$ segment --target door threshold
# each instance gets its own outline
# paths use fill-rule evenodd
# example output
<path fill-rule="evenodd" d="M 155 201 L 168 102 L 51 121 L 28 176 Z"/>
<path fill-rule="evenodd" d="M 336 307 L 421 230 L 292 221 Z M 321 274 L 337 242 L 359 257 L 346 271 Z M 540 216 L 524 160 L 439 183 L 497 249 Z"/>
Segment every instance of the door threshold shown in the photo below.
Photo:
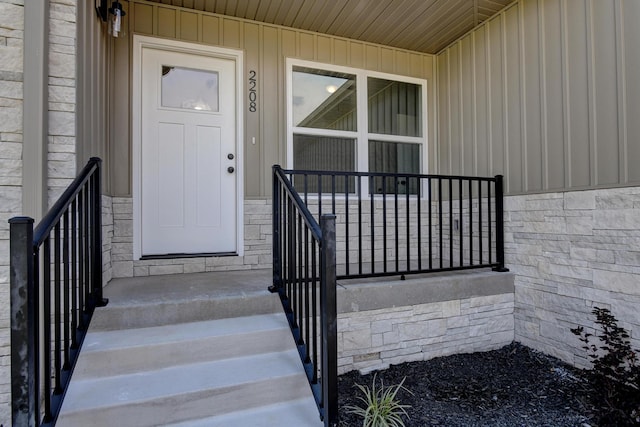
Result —
<path fill-rule="evenodd" d="M 211 257 L 222 257 L 237 256 L 237 252 L 219 252 L 217 253 L 173 253 L 167 254 L 145 255 L 141 256 L 139 260 L 146 260 L 169 259 L 192 258 Z"/>

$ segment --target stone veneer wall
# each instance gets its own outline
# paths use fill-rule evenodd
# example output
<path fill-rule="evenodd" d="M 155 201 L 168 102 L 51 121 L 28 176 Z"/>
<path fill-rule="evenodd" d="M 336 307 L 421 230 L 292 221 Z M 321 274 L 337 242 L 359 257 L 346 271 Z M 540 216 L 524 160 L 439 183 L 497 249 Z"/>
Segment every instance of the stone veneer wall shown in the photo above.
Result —
<path fill-rule="evenodd" d="M 272 227 L 271 222 L 271 200 L 265 199 L 245 200 L 244 205 L 244 256 L 232 256 L 164 259 L 152 260 L 133 260 L 133 203 L 131 198 L 119 197 L 113 197 L 113 235 L 111 253 L 112 277 L 126 277 L 205 272 L 212 271 L 237 270 L 263 268 L 271 268 Z"/>
<path fill-rule="evenodd" d="M 593 333 L 593 316 L 591 312 L 594 306 L 609 308 L 631 335 L 633 347 L 640 348 L 640 238 L 640 187 L 621 188 L 507 197 L 505 201 L 506 241 L 506 264 L 516 275 L 515 310 L 515 336 L 517 341 L 578 366 L 589 366 L 580 343 L 569 329 L 580 324 Z"/>
<path fill-rule="evenodd" d="M 24 29 L 24 11 L 23 2 L 19 0 L 0 0 L 0 83 L 0 197 L 2 201 L 0 205 L 0 302 L 0 374 L 0 422 L 8 426 L 11 417 L 10 368 L 9 255 L 9 228 L 8 219 L 22 213 L 22 150 L 23 132 L 22 128 L 23 116 L 23 51 Z"/>
<path fill-rule="evenodd" d="M 413 361 L 419 361 L 454 354 L 494 350 L 514 341 L 514 278 L 511 273 L 478 272 L 459 272 L 441 275 L 429 275 L 401 280 L 385 279 L 344 282 L 338 290 L 338 371 L 342 373 L 356 369 L 364 372 L 386 368 L 390 365 Z"/>
<path fill-rule="evenodd" d="M 50 0 L 49 47 L 49 139 L 47 165 L 48 169 L 48 193 L 49 207 L 54 203 L 77 175 L 76 162 L 76 29 L 77 16 L 76 0 Z"/>

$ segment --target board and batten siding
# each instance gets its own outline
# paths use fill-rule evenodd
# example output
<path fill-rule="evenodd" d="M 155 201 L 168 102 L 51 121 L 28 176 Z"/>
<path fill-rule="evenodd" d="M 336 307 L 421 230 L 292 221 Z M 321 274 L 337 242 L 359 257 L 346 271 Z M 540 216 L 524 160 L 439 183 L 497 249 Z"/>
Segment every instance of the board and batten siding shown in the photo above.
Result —
<path fill-rule="evenodd" d="M 444 174 L 479 175 L 505 174 L 507 193 L 516 194 L 631 185 L 640 184 L 640 94 L 640 2 L 636 0 L 520 0 L 438 54 L 437 59 L 438 168 Z"/>
<path fill-rule="evenodd" d="M 435 115 L 435 83 L 433 77 L 435 70 L 435 56 L 283 27 L 139 0 L 132 0 L 125 4 L 130 34 L 140 34 L 242 50 L 244 54 L 245 98 L 247 98 L 249 71 L 254 69 L 257 74 L 257 112 L 249 112 L 247 99 L 243 100 L 245 111 L 245 139 L 244 143 L 245 197 L 269 197 L 271 189 L 271 165 L 284 164 L 286 156 L 286 111 L 285 88 L 286 58 L 294 58 L 418 78 L 427 79 L 427 112 L 429 116 L 427 123 L 428 141 L 434 141 L 433 134 Z M 114 112 L 119 117 L 117 126 L 112 124 L 112 160 L 110 172 L 113 194 L 120 196 L 131 195 L 130 122 L 130 83 L 124 79 L 118 79 L 122 84 L 116 87 Z M 130 43 L 117 40 L 113 67 L 120 72 L 130 68 Z M 432 145 L 428 144 L 430 162 L 434 165 L 435 153 Z"/>

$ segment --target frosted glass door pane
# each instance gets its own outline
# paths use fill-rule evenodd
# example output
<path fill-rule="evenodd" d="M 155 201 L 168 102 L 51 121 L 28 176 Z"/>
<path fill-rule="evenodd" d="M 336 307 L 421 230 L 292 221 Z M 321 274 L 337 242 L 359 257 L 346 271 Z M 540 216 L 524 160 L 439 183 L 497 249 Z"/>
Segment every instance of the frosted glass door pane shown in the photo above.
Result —
<path fill-rule="evenodd" d="M 161 103 L 163 107 L 215 112 L 219 112 L 219 77 L 217 72 L 192 69 L 169 66 L 162 66 Z"/>

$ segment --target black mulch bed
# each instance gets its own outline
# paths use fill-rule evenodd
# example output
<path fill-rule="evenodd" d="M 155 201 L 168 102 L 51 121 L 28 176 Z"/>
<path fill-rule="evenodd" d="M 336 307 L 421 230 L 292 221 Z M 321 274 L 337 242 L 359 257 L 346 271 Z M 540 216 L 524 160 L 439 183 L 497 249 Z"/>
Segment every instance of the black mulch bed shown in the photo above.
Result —
<path fill-rule="evenodd" d="M 588 401 L 589 388 L 580 371 L 556 359 L 515 343 L 494 351 L 456 355 L 437 358 L 423 362 L 414 362 L 395 365 L 386 370 L 377 372 L 377 385 L 382 378 L 385 386 L 398 384 L 406 377 L 404 385 L 414 395 L 401 391 L 398 396 L 402 404 L 411 405 L 407 410 L 410 419 L 405 419 L 405 427 L 444 426 L 595 426 L 593 410 Z M 362 419 L 346 412 L 345 405 L 362 405 L 356 397 L 360 391 L 353 385 L 358 384 L 371 386 L 374 374 L 361 375 L 356 371 L 339 376 L 339 401 L 340 425 L 346 427 L 362 426 Z"/>

